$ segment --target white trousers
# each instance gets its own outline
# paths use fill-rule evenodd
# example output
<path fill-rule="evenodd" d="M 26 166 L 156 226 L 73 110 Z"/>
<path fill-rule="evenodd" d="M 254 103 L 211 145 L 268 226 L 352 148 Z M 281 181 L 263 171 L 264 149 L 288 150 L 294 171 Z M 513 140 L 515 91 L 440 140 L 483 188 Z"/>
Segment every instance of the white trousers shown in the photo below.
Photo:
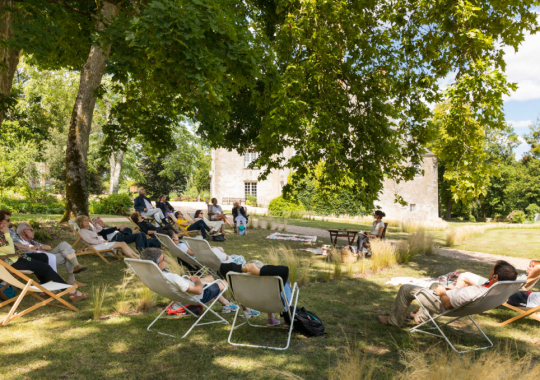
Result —
<path fill-rule="evenodd" d="M 149 209 L 146 211 L 140 212 L 141 216 L 148 217 L 153 217 L 156 221 L 156 222 L 161 224 L 161 220 L 165 218 L 161 210 L 162 209 L 152 208 L 154 209 Z"/>

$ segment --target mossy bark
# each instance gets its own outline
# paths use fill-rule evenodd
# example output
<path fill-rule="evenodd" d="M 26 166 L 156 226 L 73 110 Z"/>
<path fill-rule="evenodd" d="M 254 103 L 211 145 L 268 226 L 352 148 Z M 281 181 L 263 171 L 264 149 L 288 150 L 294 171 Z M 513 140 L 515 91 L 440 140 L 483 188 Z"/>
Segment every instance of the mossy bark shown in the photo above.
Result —
<path fill-rule="evenodd" d="M 15 14 L 7 9 L 13 8 L 16 3 L 12 0 L 0 0 L 0 42 L 3 42 L 0 45 L 0 95 L 7 97 L 10 95 L 15 71 L 19 62 L 20 54 L 20 50 L 5 45 L 6 40 L 13 37 L 13 21 Z M 5 105 L 0 108 L 0 128 L 3 122 L 4 114 L 3 109 Z"/>
<path fill-rule="evenodd" d="M 86 181 L 86 161 L 89 145 L 89 140 L 92 123 L 93 113 L 96 101 L 95 90 L 100 86 L 103 74 L 106 67 L 106 61 L 110 52 L 111 46 L 92 46 L 87 60 L 81 70 L 79 90 L 75 102 L 70 122 L 66 154 L 66 207 L 61 222 L 67 221 L 72 213 L 76 216 L 83 215 L 88 215 L 88 191 Z M 118 14 L 118 9 L 116 5 L 105 2 L 101 9 L 101 14 L 107 21 Z M 101 22 L 97 24 L 98 30 L 103 30 L 104 26 Z"/>

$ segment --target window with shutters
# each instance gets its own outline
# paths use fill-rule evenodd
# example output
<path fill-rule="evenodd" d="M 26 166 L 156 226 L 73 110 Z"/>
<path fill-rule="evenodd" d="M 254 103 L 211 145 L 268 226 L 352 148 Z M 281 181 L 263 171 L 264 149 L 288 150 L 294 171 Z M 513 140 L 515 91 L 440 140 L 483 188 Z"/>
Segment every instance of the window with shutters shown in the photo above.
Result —
<path fill-rule="evenodd" d="M 254 150 L 249 150 L 248 152 L 244 154 L 244 168 L 248 168 L 249 165 L 258 158 L 258 153 L 253 151 Z"/>
<path fill-rule="evenodd" d="M 248 195 L 255 196 L 256 198 L 257 194 L 257 183 L 255 182 L 245 182 L 245 197 L 247 198 Z"/>

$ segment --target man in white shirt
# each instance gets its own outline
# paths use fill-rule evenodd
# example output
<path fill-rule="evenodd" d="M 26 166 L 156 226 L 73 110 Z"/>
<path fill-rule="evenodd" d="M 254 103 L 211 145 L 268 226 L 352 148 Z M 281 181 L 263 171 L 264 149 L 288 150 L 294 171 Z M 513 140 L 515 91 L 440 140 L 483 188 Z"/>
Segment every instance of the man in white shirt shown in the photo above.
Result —
<path fill-rule="evenodd" d="M 481 297 L 488 291 L 489 287 L 499 281 L 515 281 L 517 277 L 517 271 L 512 265 L 505 261 L 499 260 L 491 270 L 490 276 L 487 284 L 462 287 L 449 286 L 445 287 L 439 284 L 433 284 L 430 289 L 435 293 L 435 297 L 427 296 L 422 293 L 418 295 L 422 303 L 433 316 L 440 314 L 448 310 L 457 309 L 464 305 L 474 301 Z M 394 302 L 390 316 L 378 316 L 380 323 L 401 327 L 407 316 L 410 303 L 415 300 L 414 294 L 423 287 L 411 284 L 405 284 L 401 286 Z M 421 323 L 429 319 L 429 316 L 422 307 L 416 314 L 410 314 L 416 323 Z"/>
<path fill-rule="evenodd" d="M 140 259 L 152 261 L 157 264 L 159 268 L 163 271 L 164 276 L 171 282 L 170 286 L 172 291 L 180 295 L 185 295 L 181 292 L 189 293 L 202 303 L 206 304 L 220 294 L 225 289 L 226 281 L 213 283 L 214 281 L 211 275 L 200 279 L 198 276 L 192 276 L 188 279 L 170 272 L 165 269 L 165 258 L 159 248 L 147 248 L 140 254 Z M 238 306 L 231 303 L 224 297 L 220 296 L 218 300 L 223 306 L 222 313 L 229 313 L 238 309 Z"/>
<path fill-rule="evenodd" d="M 161 209 L 153 207 L 150 200 L 144 195 L 146 194 L 145 189 L 141 187 L 139 190 L 139 195 L 134 201 L 134 207 L 136 211 L 139 211 L 140 215 L 144 217 L 153 217 L 156 221 L 156 227 L 160 227 L 162 219 L 166 219 L 161 210 Z"/>

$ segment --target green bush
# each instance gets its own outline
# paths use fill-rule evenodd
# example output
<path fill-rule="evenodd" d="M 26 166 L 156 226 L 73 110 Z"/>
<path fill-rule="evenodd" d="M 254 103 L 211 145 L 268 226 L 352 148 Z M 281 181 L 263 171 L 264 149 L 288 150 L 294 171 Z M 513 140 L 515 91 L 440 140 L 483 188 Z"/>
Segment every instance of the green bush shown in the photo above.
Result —
<path fill-rule="evenodd" d="M 100 199 L 91 205 L 94 212 L 92 213 L 98 213 L 118 215 L 128 215 L 128 214 L 133 206 L 133 201 L 129 195 L 125 193 L 117 194 L 111 194 L 105 197 Z"/>
<path fill-rule="evenodd" d="M 284 216 L 284 213 L 290 215 L 294 214 L 297 215 L 303 214 L 303 212 L 305 209 L 301 202 L 293 199 L 284 199 L 283 196 L 279 196 L 273 199 L 269 204 L 268 209 L 271 215 L 280 217 Z"/>
<path fill-rule="evenodd" d="M 525 214 L 523 211 L 519 210 L 514 210 L 508 215 L 508 219 L 510 219 L 512 223 L 524 223 L 526 219 Z"/>
<path fill-rule="evenodd" d="M 65 207 L 64 201 L 59 201 L 55 196 L 49 196 L 47 197 L 42 197 L 38 200 L 43 200 L 47 203 L 36 202 L 35 200 L 19 199 L 11 197 L 4 197 L 0 199 L 0 209 L 5 209 L 18 214 L 63 214 Z"/>
<path fill-rule="evenodd" d="M 540 206 L 534 203 L 532 203 L 525 209 L 527 216 L 527 217 L 529 220 L 534 221 L 534 218 L 537 213 L 540 213 Z"/>

